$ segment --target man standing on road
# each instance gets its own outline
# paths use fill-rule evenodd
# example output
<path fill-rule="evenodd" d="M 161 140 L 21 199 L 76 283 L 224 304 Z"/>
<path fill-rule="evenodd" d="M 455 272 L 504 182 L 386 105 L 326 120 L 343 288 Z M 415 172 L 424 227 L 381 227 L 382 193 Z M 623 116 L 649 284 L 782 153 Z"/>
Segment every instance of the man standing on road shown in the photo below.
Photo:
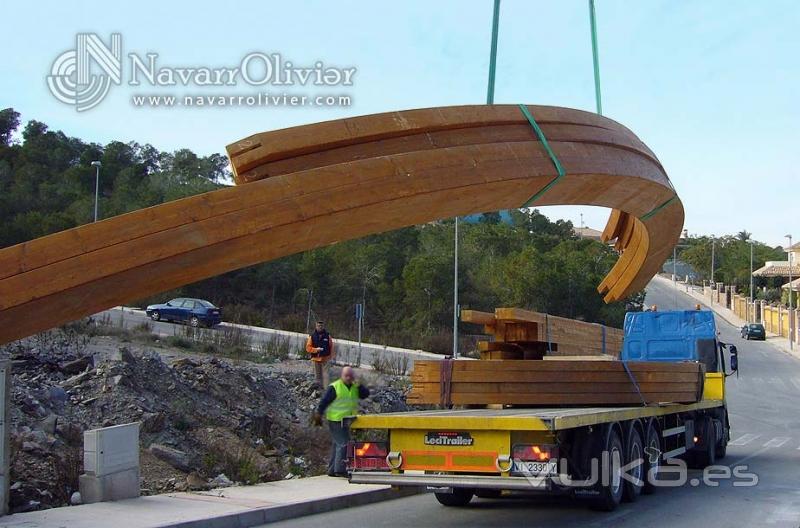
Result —
<path fill-rule="evenodd" d="M 320 425 L 323 412 L 328 423 L 332 441 L 331 452 L 328 468 L 328 476 L 347 477 L 345 463 L 347 443 L 350 439 L 349 426 L 344 423 L 344 418 L 357 415 L 359 400 L 369 397 L 369 389 L 355 381 L 355 373 L 351 366 L 345 366 L 342 370 L 340 378 L 330 385 L 324 394 L 313 417 L 315 425 Z"/>
<path fill-rule="evenodd" d="M 308 338 L 306 344 L 306 351 L 310 354 L 314 369 L 316 381 L 322 389 L 328 387 L 329 383 L 329 361 L 335 358 L 335 354 L 333 341 L 330 335 L 325 328 L 323 321 L 317 321 L 314 332 Z"/>

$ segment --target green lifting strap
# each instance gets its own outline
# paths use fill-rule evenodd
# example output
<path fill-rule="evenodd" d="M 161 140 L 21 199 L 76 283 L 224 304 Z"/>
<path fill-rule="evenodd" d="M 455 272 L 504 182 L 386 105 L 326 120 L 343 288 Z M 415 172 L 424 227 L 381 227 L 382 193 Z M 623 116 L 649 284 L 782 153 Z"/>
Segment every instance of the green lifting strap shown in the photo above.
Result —
<path fill-rule="evenodd" d="M 526 118 L 534 130 L 537 136 L 550 158 L 557 171 L 558 175 L 552 179 L 549 183 L 528 199 L 521 207 L 528 207 L 539 198 L 556 183 L 560 179 L 565 176 L 565 172 L 557 157 L 551 148 L 541 129 L 528 109 L 526 105 L 520 104 L 519 107 Z"/>
<path fill-rule="evenodd" d="M 669 205 L 678 198 L 677 194 L 676 194 L 666 201 L 640 217 L 640 220 L 644 221 L 647 220 Z"/>

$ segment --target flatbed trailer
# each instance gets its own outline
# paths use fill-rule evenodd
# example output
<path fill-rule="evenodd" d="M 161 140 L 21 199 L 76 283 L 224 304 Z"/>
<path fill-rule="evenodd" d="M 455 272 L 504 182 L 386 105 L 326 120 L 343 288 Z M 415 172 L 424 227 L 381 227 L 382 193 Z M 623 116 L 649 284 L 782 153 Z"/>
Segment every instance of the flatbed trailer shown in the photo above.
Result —
<path fill-rule="evenodd" d="M 661 463 L 676 457 L 690 457 L 689 463 L 696 467 L 705 466 L 724 456 L 729 436 L 724 400 L 706 399 L 693 404 L 670 404 L 636 407 L 608 407 L 438 410 L 358 416 L 350 425 L 354 430 L 387 431 L 389 435 L 356 443 L 352 454 L 365 445 L 378 445 L 386 441 L 385 464 L 363 465 L 368 456 L 357 462 L 349 481 L 362 484 L 388 484 L 394 486 L 423 486 L 434 489 L 440 502 L 450 505 L 466 504 L 473 495 L 492 496 L 508 491 L 571 493 L 593 497 L 602 509 L 613 509 L 622 499 L 634 500 L 641 493 L 654 491 Z M 618 454 L 617 467 L 641 460 L 641 465 L 628 470 L 633 483 L 614 473 L 623 469 L 614 467 L 613 454 Z M 516 456 L 522 451 L 545 456 Z M 592 459 L 599 461 L 594 475 L 591 469 Z M 609 453 L 607 464 L 603 465 L 603 453 Z M 609 485 L 603 486 L 603 467 Z"/>
<path fill-rule="evenodd" d="M 514 492 L 563 493 L 590 497 L 598 508 L 611 511 L 623 500 L 634 501 L 642 493 L 653 493 L 659 485 L 659 476 L 666 462 L 703 469 L 725 455 L 731 432 L 725 398 L 726 363 L 722 352 L 728 347 L 716 341 L 712 317 L 707 337 L 688 344 L 675 341 L 688 354 L 697 356 L 706 366 L 702 399 L 690 404 L 669 403 L 634 406 L 568 406 L 444 409 L 357 416 L 350 420 L 356 439 L 351 443 L 349 457 L 352 483 L 427 487 L 435 492 L 437 500 L 447 506 L 464 506 L 474 497 L 496 497 Z M 730 371 L 738 370 L 735 347 L 730 346 Z M 687 313 L 683 318 L 690 321 L 709 321 L 708 316 Z M 667 346 L 660 342 L 653 350 L 666 350 Z"/>

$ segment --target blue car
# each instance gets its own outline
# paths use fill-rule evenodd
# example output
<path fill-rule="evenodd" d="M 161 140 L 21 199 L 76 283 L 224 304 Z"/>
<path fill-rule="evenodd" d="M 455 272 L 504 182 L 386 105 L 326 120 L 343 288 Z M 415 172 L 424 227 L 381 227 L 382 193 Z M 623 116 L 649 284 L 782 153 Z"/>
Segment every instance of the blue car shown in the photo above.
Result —
<path fill-rule="evenodd" d="M 757 340 L 766 340 L 766 333 L 765 328 L 762 324 L 758 323 L 745 324 L 741 329 L 741 337 L 748 340 L 754 339 Z"/>
<path fill-rule="evenodd" d="M 148 305 L 146 309 L 147 315 L 154 321 L 167 321 L 184 322 L 193 327 L 205 326 L 209 328 L 221 322 L 221 310 L 209 302 L 201 299 L 183 298 L 175 298 L 163 304 Z"/>

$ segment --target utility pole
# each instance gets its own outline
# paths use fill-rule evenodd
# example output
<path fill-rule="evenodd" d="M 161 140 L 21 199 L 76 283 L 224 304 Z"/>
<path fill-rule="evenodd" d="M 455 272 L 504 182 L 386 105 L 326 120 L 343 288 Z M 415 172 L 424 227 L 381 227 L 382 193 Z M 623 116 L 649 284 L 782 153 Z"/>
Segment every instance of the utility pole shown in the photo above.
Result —
<path fill-rule="evenodd" d="M 94 222 L 98 222 L 98 212 L 99 190 L 99 181 L 100 173 L 101 161 L 92 161 L 90 165 L 96 168 L 96 184 L 95 191 L 94 214 Z"/>
<path fill-rule="evenodd" d="M 307 312 L 306 333 L 310 333 L 311 306 L 312 302 L 313 294 L 313 289 L 309 289 L 308 292 L 308 305 Z"/>
<path fill-rule="evenodd" d="M 677 243 L 673 248 L 673 274 L 672 272 L 673 278 L 673 286 L 676 287 L 676 282 L 677 274 L 676 270 L 677 254 Z"/>
<path fill-rule="evenodd" d="M 355 313 L 358 325 L 358 357 L 361 358 L 362 342 L 363 314 L 363 304 L 357 302 L 356 306 Z"/>
<path fill-rule="evenodd" d="M 755 321 L 754 298 L 754 284 L 753 271 L 754 249 L 754 242 L 751 238 L 750 243 L 750 294 L 749 298 L 750 310 L 754 313 L 750 314 L 752 315 L 750 323 Z"/>
<path fill-rule="evenodd" d="M 454 289 L 453 312 L 453 358 L 458 358 L 458 318 L 459 314 L 458 305 L 458 287 L 459 283 L 458 276 L 458 240 L 459 236 L 458 231 L 458 217 L 455 218 L 454 241 Z"/>
<path fill-rule="evenodd" d="M 711 268 L 711 274 L 710 278 L 711 286 L 713 289 L 715 284 L 714 282 L 715 260 L 715 235 L 713 234 L 711 235 L 712 239 L 712 245 Z"/>
<path fill-rule="evenodd" d="M 496 67 L 497 46 L 499 29 L 500 0 L 495 0 L 494 2 L 490 56 L 486 102 L 488 106 L 494 103 L 494 94 Z M 458 358 L 458 321 L 459 315 L 458 290 L 459 283 L 458 276 L 458 260 L 459 220 L 456 216 L 454 226 L 454 290 L 453 313 L 453 358 Z"/>
<path fill-rule="evenodd" d="M 794 327 L 796 326 L 795 315 L 793 310 L 792 267 L 792 234 L 788 234 L 784 236 L 788 239 L 789 243 L 787 250 L 787 254 L 789 265 L 789 343 L 790 350 L 793 350 L 794 332 Z"/>

